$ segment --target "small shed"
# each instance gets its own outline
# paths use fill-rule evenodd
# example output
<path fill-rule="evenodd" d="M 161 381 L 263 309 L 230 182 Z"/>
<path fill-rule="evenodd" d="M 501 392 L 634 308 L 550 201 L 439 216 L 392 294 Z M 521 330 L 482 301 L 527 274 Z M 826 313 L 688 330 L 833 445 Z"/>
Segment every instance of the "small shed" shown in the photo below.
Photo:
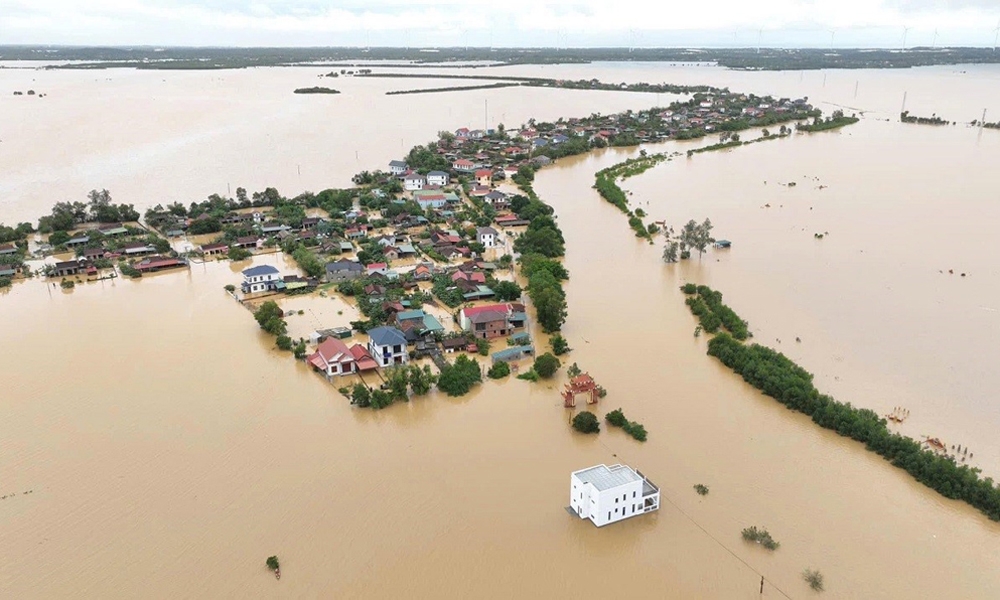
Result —
<path fill-rule="evenodd" d="M 534 353 L 533 347 L 529 345 L 522 346 L 516 346 L 507 348 L 491 355 L 492 361 L 495 364 L 499 362 L 511 362 L 519 360 Z"/>
<path fill-rule="evenodd" d="M 732 243 L 729 240 L 722 239 L 715 241 L 714 248 L 725 249 L 730 248 Z"/>

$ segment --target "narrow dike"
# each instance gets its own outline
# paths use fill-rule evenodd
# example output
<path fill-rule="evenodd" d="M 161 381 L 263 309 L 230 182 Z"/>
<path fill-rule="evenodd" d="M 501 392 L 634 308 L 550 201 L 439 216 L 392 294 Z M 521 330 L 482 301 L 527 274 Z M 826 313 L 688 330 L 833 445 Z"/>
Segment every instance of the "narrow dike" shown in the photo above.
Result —
<path fill-rule="evenodd" d="M 991 478 L 980 478 L 980 469 L 958 464 L 953 459 L 925 448 L 917 440 L 889 431 L 886 420 L 869 409 L 859 409 L 819 392 L 813 384 L 813 375 L 779 352 L 759 344 L 742 342 L 748 338 L 747 324 L 722 302 L 722 294 L 706 286 L 687 284 L 680 289 L 687 295 L 686 304 L 699 319 L 704 332 L 716 335 L 708 342 L 708 353 L 738 374 L 750 385 L 788 407 L 809 416 L 818 425 L 864 444 L 867 449 L 877 453 L 895 466 L 905 470 L 918 481 L 949 498 L 963 501 L 979 510 L 993 521 L 1000 521 L 1000 491 Z"/>

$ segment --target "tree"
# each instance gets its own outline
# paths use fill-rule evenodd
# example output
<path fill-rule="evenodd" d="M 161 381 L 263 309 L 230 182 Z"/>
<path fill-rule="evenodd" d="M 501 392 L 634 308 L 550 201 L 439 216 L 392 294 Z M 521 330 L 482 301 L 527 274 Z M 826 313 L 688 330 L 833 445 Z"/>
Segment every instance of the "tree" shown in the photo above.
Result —
<path fill-rule="evenodd" d="M 371 391 L 370 404 L 371 408 L 378 410 L 389 406 L 394 402 L 394 398 L 391 393 L 385 391 L 380 389 L 375 389 Z"/>
<path fill-rule="evenodd" d="M 245 208 L 249 206 L 250 204 L 246 189 L 242 187 L 238 187 L 236 191 L 236 199 L 240 206 Z"/>
<path fill-rule="evenodd" d="M 386 383 L 389 389 L 389 393 L 393 400 L 406 401 L 408 400 L 407 390 L 409 385 L 409 369 L 403 366 L 385 370 Z"/>
<path fill-rule="evenodd" d="M 360 407 L 366 407 L 370 406 L 371 400 L 371 395 L 368 388 L 364 385 L 360 383 L 354 385 L 351 395 L 351 403 Z"/>
<path fill-rule="evenodd" d="M 62 230 L 58 230 L 51 233 L 48 239 L 48 243 L 54 246 L 59 246 L 65 244 L 71 237 L 67 231 Z"/>
<path fill-rule="evenodd" d="M 307 352 L 307 348 L 304 340 L 300 340 L 293 348 L 294 356 L 297 359 L 301 359 L 305 358 Z"/>
<path fill-rule="evenodd" d="M 501 361 L 494 364 L 489 370 L 487 374 L 490 379 L 501 379 L 510 375 L 510 368 L 508 363 L 504 361 Z"/>
<path fill-rule="evenodd" d="M 551 378 L 561 366 L 560 362 L 552 353 L 545 353 L 535 359 L 533 369 L 538 375 L 544 378 Z"/>
<path fill-rule="evenodd" d="M 272 335 L 281 336 L 285 336 L 287 329 L 287 325 L 283 319 L 283 310 L 273 301 L 266 301 L 254 312 L 254 317 L 257 321 L 260 327 Z M 290 348 L 290 339 L 289 341 L 289 350 Z"/>
<path fill-rule="evenodd" d="M 559 331 L 566 318 L 567 308 L 564 291 L 556 278 L 549 271 L 538 271 L 529 278 L 529 294 L 537 312 L 539 322 L 547 333 Z"/>
<path fill-rule="evenodd" d="M 664 245 L 663 255 L 662 255 L 664 262 L 670 263 L 674 263 L 678 261 L 678 257 L 679 243 L 676 241 L 669 241 Z"/>
<path fill-rule="evenodd" d="M 229 249 L 227 257 L 232 261 L 240 261 L 245 260 L 251 257 L 252 253 L 247 249 L 235 246 L 233 246 Z"/>
<path fill-rule="evenodd" d="M 429 366 L 425 365 L 421 368 L 415 365 L 411 365 L 409 376 L 410 388 L 414 395 L 423 395 L 428 393 L 432 385 L 437 382 L 437 377 L 433 375 Z"/>
<path fill-rule="evenodd" d="M 287 351 L 292 351 L 292 341 L 290 337 L 286 335 L 282 334 L 277 336 L 276 342 L 277 346 L 280 350 Z"/>
<path fill-rule="evenodd" d="M 553 352 L 557 357 L 565 354 L 571 350 L 565 338 L 559 334 L 555 334 L 550 340 L 550 342 Z"/>
<path fill-rule="evenodd" d="M 568 367 L 567 371 L 567 375 L 571 378 L 575 377 L 581 374 L 581 370 L 575 362 Z"/>
<path fill-rule="evenodd" d="M 628 424 L 628 422 L 620 408 L 609 412 L 605 416 L 606 421 L 613 426 L 618 427 L 623 427 Z"/>
<path fill-rule="evenodd" d="M 266 559 L 266 567 L 272 571 L 278 571 L 280 568 L 279 562 L 277 556 L 271 556 Z"/>
<path fill-rule="evenodd" d="M 581 433 L 589 434 L 592 433 L 599 433 L 600 429 L 600 424 L 596 416 L 592 413 L 588 411 L 582 411 L 575 416 L 572 421 L 572 425 L 575 430 Z"/>
<path fill-rule="evenodd" d="M 512 281 L 498 281 L 492 288 L 494 293 L 501 302 L 511 302 L 520 299 L 522 291 L 520 286 Z"/>

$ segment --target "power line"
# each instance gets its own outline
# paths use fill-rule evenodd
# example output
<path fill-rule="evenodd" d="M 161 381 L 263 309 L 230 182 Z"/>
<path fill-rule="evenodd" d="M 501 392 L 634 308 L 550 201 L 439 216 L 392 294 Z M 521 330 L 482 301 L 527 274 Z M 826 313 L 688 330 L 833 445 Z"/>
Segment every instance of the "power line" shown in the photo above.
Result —
<path fill-rule="evenodd" d="M 665 499 L 669 503 L 682 515 L 713 541 L 750 570 L 757 575 L 779 593 L 789 600 L 791 600 L 791 597 L 763 574 L 738 555 L 682 509 L 666 495 L 661 486 L 660 491 L 661 499 Z M 601 444 L 617 459 L 618 455 L 601 440 Z"/>

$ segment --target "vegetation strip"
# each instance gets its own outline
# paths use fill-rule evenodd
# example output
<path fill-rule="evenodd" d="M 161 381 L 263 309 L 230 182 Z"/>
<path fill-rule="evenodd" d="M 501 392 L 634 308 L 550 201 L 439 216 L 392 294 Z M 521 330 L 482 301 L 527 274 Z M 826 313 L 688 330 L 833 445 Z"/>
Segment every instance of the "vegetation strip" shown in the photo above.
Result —
<path fill-rule="evenodd" d="M 296 88 L 293 93 L 298 94 L 340 94 L 340 91 L 332 88 L 317 86 L 313 87 L 303 88 Z"/>
<path fill-rule="evenodd" d="M 716 358 L 743 378 L 747 383 L 790 408 L 810 416 L 818 425 L 865 444 L 867 449 L 877 453 L 897 467 L 904 469 L 917 480 L 948 498 L 961 500 L 976 508 L 992 520 L 1000 522 L 1000 491 L 991 478 L 979 478 L 980 469 L 957 464 L 953 458 L 936 454 L 911 438 L 890 431 L 885 420 L 869 409 L 859 409 L 820 393 L 813 384 L 813 376 L 781 353 L 757 344 L 745 344 L 726 332 L 721 332 L 708 343 L 708 354 Z M 721 294 L 706 287 L 689 284 L 681 289 L 686 295 L 697 293 L 707 307 L 714 312 L 713 305 L 704 299 L 711 298 L 721 308 Z M 724 311 L 717 315 L 722 322 Z"/>
<path fill-rule="evenodd" d="M 523 84 L 514 82 L 506 83 L 502 82 L 498 83 L 468 86 L 458 86 L 420 89 L 389 91 L 384 95 L 400 95 L 415 94 L 434 93 L 458 91 L 466 91 L 486 89 L 493 89 L 511 87 L 518 87 Z"/>
<path fill-rule="evenodd" d="M 605 420 L 612 426 L 621 428 L 639 442 L 645 442 L 647 438 L 647 433 L 643 425 L 637 422 L 629 421 L 624 415 L 620 408 L 610 412 L 605 415 Z"/>
<path fill-rule="evenodd" d="M 798 124 L 795 128 L 801 131 L 812 132 L 819 132 L 838 128 L 857 123 L 859 119 L 853 116 L 844 116 L 842 111 L 837 110 L 833 112 L 832 116 L 824 120 L 817 116 L 811 124 Z"/>
<path fill-rule="evenodd" d="M 932 125 L 943 125 L 954 124 L 946 120 L 940 118 L 935 114 L 930 117 L 920 117 L 910 114 L 909 111 L 904 111 L 900 113 L 900 122 L 911 124 Z"/>

